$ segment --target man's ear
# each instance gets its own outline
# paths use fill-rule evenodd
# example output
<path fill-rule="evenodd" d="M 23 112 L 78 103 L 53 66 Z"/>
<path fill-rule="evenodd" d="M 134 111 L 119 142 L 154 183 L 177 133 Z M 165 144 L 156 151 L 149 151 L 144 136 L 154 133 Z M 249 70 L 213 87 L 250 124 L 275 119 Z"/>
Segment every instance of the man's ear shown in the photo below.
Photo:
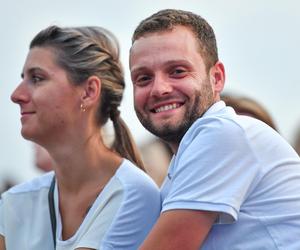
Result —
<path fill-rule="evenodd" d="M 81 101 L 82 105 L 86 108 L 93 106 L 95 103 L 98 104 L 98 102 L 101 92 L 101 80 L 96 76 L 90 76 L 85 82 L 83 86 L 81 97 Z"/>
<path fill-rule="evenodd" d="M 225 69 L 223 64 L 219 61 L 212 67 L 211 67 L 210 71 L 210 75 L 212 83 L 213 88 L 215 93 L 218 94 L 220 94 L 224 87 L 225 83 Z"/>

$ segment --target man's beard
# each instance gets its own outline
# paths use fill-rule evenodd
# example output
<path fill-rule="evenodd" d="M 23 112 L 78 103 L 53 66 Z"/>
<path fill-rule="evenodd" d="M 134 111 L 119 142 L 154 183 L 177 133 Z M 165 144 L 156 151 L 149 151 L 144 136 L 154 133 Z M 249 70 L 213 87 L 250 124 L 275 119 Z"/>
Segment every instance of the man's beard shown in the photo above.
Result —
<path fill-rule="evenodd" d="M 187 131 L 198 118 L 201 117 L 214 102 L 214 97 L 213 92 L 211 86 L 209 82 L 208 82 L 203 85 L 202 90 L 195 92 L 195 98 L 194 102 L 191 106 L 187 106 L 187 108 L 183 118 L 179 124 L 175 125 L 167 124 L 160 127 L 155 125 L 150 121 L 140 112 L 136 110 L 137 116 L 143 126 L 150 132 L 170 144 L 175 144 L 179 145 L 180 142 Z"/>

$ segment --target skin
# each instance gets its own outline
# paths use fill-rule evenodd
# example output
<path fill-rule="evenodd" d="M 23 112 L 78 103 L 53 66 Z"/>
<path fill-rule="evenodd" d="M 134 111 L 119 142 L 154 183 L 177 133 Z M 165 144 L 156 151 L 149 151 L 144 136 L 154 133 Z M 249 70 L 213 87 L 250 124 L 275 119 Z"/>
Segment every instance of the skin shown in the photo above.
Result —
<path fill-rule="evenodd" d="M 214 66 L 207 70 L 202 57 L 199 51 L 198 43 L 193 33 L 187 27 L 177 26 L 171 31 L 165 32 L 151 33 L 144 36 L 135 41 L 131 49 L 130 60 L 130 64 L 131 76 L 134 88 L 134 103 L 136 112 L 143 125 L 148 129 L 148 124 L 150 124 L 153 133 L 164 139 L 164 134 L 171 130 L 177 135 L 183 122 L 187 123 L 185 132 L 197 118 L 201 116 L 212 104 L 220 99 L 220 93 L 223 89 L 225 76 L 223 64 L 218 61 Z M 165 139 L 167 143 L 170 143 L 175 153 L 181 138 L 180 136 L 177 140 L 171 140 Z"/>
<path fill-rule="evenodd" d="M 1 234 L 0 236 L 0 250 L 6 250 L 5 243 L 5 239 Z"/>
<path fill-rule="evenodd" d="M 22 127 L 21 132 L 23 137 L 41 144 L 45 143 L 50 144 L 54 135 L 56 141 L 60 136 L 65 134 L 67 136 L 75 131 L 66 132 L 66 128 L 70 128 L 72 123 L 76 124 L 80 119 L 79 115 L 75 116 L 74 114 L 78 114 L 78 108 L 80 105 L 80 96 L 81 88 L 72 86 L 68 79 L 66 72 L 54 63 L 55 58 L 52 50 L 43 48 L 33 48 L 29 53 L 26 60 L 23 71 L 21 75 L 23 79 L 11 96 L 12 101 L 20 105 L 21 113 L 21 119 Z M 50 132 L 52 136 L 43 136 Z M 66 138 L 61 138 L 62 142 Z M 45 138 L 45 142 L 40 140 Z M 73 130 L 77 129 L 75 126 Z"/>
<path fill-rule="evenodd" d="M 56 55 L 51 48 L 35 47 L 29 51 L 22 73 L 22 80 L 11 96 L 12 101 L 19 104 L 21 112 L 22 133 L 23 137 L 39 144 L 47 150 L 54 161 L 54 170 L 56 175 L 59 194 L 59 200 L 63 231 L 61 236 L 64 240 L 69 238 L 75 233 L 85 217 L 89 208 L 120 165 L 122 158 L 110 150 L 103 144 L 99 127 L 95 121 L 95 115 L 99 102 L 101 90 L 101 81 L 97 76 L 92 76 L 79 86 L 74 86 L 70 80 L 66 71 L 56 64 Z M 81 103 L 86 111 L 80 109 Z"/>
<path fill-rule="evenodd" d="M 209 69 L 206 68 L 204 59 L 200 53 L 198 42 L 190 29 L 183 26 L 176 26 L 170 31 L 152 33 L 142 36 L 133 43 L 130 53 L 130 64 L 131 76 L 134 88 L 134 103 L 136 112 L 142 124 L 153 133 L 162 138 L 171 146 L 173 153 L 176 153 L 183 135 L 195 120 L 199 117 L 214 103 L 220 99 L 220 93 L 224 87 L 225 73 L 223 64 L 219 61 Z M 199 249 L 217 217 L 215 212 L 178 209 L 163 212 L 152 230 L 140 249 L 146 250 L 154 249 L 158 250 L 177 249 Z"/>

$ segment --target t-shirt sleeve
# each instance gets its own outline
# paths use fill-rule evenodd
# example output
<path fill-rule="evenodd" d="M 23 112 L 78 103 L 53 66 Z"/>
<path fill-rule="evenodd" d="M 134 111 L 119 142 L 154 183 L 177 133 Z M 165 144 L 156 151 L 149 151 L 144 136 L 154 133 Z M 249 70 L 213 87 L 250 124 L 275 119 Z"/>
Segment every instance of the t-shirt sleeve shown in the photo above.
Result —
<path fill-rule="evenodd" d="M 4 222 L 3 218 L 4 220 L 3 211 L 3 201 L 4 200 L 0 199 L 0 235 L 3 235 L 4 237 Z"/>
<path fill-rule="evenodd" d="M 187 133 L 183 139 L 174 161 L 174 168 L 171 176 L 172 182 L 170 190 L 163 203 L 163 212 L 168 210 L 177 209 L 189 209 L 221 212 L 220 213 L 217 223 L 231 223 L 237 219 L 240 207 L 257 173 L 257 160 L 249 145 L 243 129 L 233 122 L 225 119 L 207 118 L 197 127 Z"/>
<path fill-rule="evenodd" d="M 104 249 L 120 249 L 137 249 L 147 236 L 160 214 L 161 208 L 161 201 L 158 188 L 151 185 L 142 185 L 128 184 L 124 193 L 124 198 L 116 216 L 103 242 Z"/>

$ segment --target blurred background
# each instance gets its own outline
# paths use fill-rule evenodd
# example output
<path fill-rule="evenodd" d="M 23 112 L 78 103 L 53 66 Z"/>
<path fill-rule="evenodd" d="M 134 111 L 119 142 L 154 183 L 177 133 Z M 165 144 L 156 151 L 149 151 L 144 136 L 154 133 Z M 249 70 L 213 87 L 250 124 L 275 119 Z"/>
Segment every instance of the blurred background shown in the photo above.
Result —
<path fill-rule="evenodd" d="M 246 95 L 259 101 L 270 113 L 278 127 L 279 131 L 289 142 L 293 144 L 300 121 L 299 95 L 300 87 L 298 75 L 299 71 L 300 46 L 300 2 L 295 0 L 276 1 L 272 0 L 181 0 L 166 0 L 162 1 L 130 0 L 123 1 L 115 0 L 106 1 L 100 0 L 79 0 L 75 1 L 67 0 L 28 0 L 24 1 L 12 0 L 0 0 L 0 29 L 1 33 L 0 48 L 0 110 L 1 114 L 0 145 L 0 182 L 3 187 L 6 180 L 16 183 L 26 180 L 42 173 L 35 165 L 33 145 L 20 136 L 20 120 L 19 107 L 10 101 L 10 95 L 20 81 L 20 76 L 30 41 L 37 32 L 46 27 L 53 24 L 65 26 L 100 25 L 112 31 L 119 38 L 121 49 L 121 58 L 123 62 L 127 84 L 123 103 L 121 109 L 121 114 L 129 126 L 138 144 L 142 149 L 153 142 L 153 138 L 139 123 L 134 113 L 131 81 L 128 66 L 128 54 L 131 43 L 131 36 L 135 28 L 140 21 L 151 14 L 163 8 L 177 8 L 192 11 L 201 15 L 211 24 L 215 31 L 217 38 L 220 60 L 225 64 L 226 74 L 226 92 Z M 147 154 L 156 154 L 150 150 Z"/>

